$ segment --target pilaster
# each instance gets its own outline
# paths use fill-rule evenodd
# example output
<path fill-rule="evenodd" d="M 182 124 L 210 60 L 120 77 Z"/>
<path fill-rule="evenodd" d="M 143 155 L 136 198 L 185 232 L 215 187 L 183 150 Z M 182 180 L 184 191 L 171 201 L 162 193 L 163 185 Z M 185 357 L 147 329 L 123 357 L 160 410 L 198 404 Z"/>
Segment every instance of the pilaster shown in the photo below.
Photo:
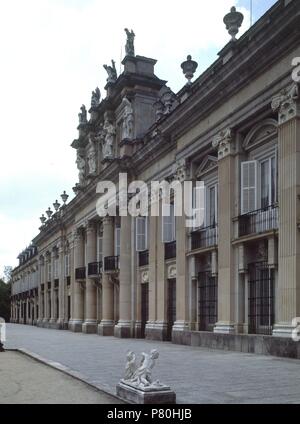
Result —
<path fill-rule="evenodd" d="M 292 320 L 300 315 L 300 237 L 299 228 L 300 206 L 300 176 L 299 172 L 300 162 L 300 113 L 299 86 L 295 83 L 275 97 L 272 102 L 272 110 L 278 112 L 278 169 L 279 179 L 278 183 L 279 201 L 279 231 L 278 254 L 278 283 L 277 298 L 275 316 L 275 324 L 273 332 L 273 336 L 290 337 L 293 329 Z"/>
<path fill-rule="evenodd" d="M 235 188 L 236 177 L 235 172 L 235 160 L 234 156 L 236 151 L 235 140 L 230 127 L 217 135 L 213 141 L 213 147 L 218 150 L 218 167 L 219 191 L 218 196 L 219 220 L 218 225 L 219 229 L 218 248 L 218 321 L 215 326 L 214 332 L 228 334 L 235 333 L 235 319 L 234 315 L 235 307 L 235 285 L 234 262 L 234 252 L 231 241 L 233 236 L 233 227 Z"/>

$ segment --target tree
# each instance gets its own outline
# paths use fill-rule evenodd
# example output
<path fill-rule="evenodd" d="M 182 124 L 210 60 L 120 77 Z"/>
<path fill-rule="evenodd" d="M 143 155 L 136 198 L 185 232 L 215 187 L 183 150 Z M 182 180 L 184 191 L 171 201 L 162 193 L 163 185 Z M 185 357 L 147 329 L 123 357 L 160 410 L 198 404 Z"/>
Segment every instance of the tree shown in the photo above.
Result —
<path fill-rule="evenodd" d="M 0 317 L 4 318 L 7 323 L 10 319 L 10 303 L 11 287 L 11 283 L 5 283 L 1 278 L 0 283 Z"/>

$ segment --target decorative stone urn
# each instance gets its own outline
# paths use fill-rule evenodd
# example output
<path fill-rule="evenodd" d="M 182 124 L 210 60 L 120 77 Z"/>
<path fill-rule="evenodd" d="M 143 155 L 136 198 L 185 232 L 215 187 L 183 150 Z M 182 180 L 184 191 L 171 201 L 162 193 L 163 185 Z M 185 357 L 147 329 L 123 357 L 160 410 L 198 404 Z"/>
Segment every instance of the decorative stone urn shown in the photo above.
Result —
<path fill-rule="evenodd" d="M 230 13 L 226 14 L 223 20 L 229 33 L 232 37 L 232 41 L 236 41 L 236 37 L 243 22 L 244 18 L 243 14 L 239 12 L 237 12 L 235 7 L 232 7 Z"/>
<path fill-rule="evenodd" d="M 192 59 L 191 55 L 187 55 L 187 60 L 182 63 L 181 66 L 181 67 L 186 78 L 187 78 L 188 82 L 187 84 L 190 85 L 191 83 L 191 81 L 198 67 L 198 63 Z"/>

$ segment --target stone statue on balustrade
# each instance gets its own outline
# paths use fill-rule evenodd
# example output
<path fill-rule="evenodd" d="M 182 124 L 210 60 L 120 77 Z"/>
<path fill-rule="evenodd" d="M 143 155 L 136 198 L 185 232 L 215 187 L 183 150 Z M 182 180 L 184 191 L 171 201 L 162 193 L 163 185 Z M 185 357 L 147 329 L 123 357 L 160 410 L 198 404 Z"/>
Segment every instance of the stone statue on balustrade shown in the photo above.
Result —
<path fill-rule="evenodd" d="M 79 121 L 79 125 L 83 125 L 87 124 L 88 120 L 87 122 L 87 111 L 85 105 L 82 105 L 80 109 L 81 111 L 78 115 Z"/>
<path fill-rule="evenodd" d="M 113 60 L 111 61 L 112 65 L 112 66 L 107 65 L 103 65 L 103 66 L 107 73 L 108 74 L 107 83 L 115 83 L 117 79 L 117 73 L 115 65 L 115 61 Z"/>
<path fill-rule="evenodd" d="M 115 126 L 107 119 L 106 118 L 103 129 L 105 132 L 105 137 L 103 145 L 103 158 L 106 159 L 113 159 L 114 157 L 114 152 L 113 154 L 114 149 L 116 130 Z"/>
<path fill-rule="evenodd" d="M 124 96 L 122 103 L 124 107 L 123 121 L 122 132 L 122 140 L 126 139 L 130 140 L 133 138 L 134 126 L 134 113 L 133 108 L 131 103 L 126 96 L 125 98 Z"/>
<path fill-rule="evenodd" d="M 89 140 L 88 157 L 87 155 L 88 163 L 88 172 L 91 176 L 91 174 L 95 174 L 97 169 L 97 159 L 95 143 L 95 138 L 91 135 L 89 136 Z"/>
<path fill-rule="evenodd" d="M 135 34 L 132 29 L 130 32 L 126 27 L 125 30 L 127 36 L 127 40 L 125 48 L 126 54 L 126 56 L 135 56 L 135 51 L 134 44 Z"/>
<path fill-rule="evenodd" d="M 76 161 L 77 167 L 79 171 L 79 183 L 81 187 L 84 183 L 85 179 L 85 172 L 86 164 L 85 160 L 83 156 L 79 154 L 77 154 L 77 159 Z"/>
<path fill-rule="evenodd" d="M 91 103 L 91 107 L 94 108 L 98 107 L 100 103 L 101 95 L 100 89 L 98 87 L 92 92 Z"/>

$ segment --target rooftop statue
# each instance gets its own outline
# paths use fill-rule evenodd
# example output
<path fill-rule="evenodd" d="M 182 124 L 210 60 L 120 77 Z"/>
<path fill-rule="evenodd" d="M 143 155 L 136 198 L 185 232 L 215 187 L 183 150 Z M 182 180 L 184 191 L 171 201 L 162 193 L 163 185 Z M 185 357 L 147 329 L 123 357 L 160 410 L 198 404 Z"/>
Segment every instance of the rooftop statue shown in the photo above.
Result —
<path fill-rule="evenodd" d="M 126 28 L 125 27 L 125 31 L 127 36 L 127 40 L 125 48 L 126 54 L 126 56 L 135 56 L 135 51 L 134 44 L 135 34 L 132 29 L 131 32 Z"/>
<path fill-rule="evenodd" d="M 100 103 L 101 96 L 100 89 L 97 87 L 92 93 L 91 102 L 91 106 L 92 108 L 96 108 Z"/>
<path fill-rule="evenodd" d="M 103 65 L 104 69 L 106 70 L 108 75 L 107 82 L 110 83 L 114 83 L 117 79 L 117 73 L 115 65 L 115 61 L 113 60 L 111 61 L 112 65 L 112 66 L 107 65 Z"/>
<path fill-rule="evenodd" d="M 79 124 L 82 125 L 87 123 L 87 111 L 85 105 L 82 105 L 80 109 L 82 111 L 78 114 L 79 120 Z"/>

